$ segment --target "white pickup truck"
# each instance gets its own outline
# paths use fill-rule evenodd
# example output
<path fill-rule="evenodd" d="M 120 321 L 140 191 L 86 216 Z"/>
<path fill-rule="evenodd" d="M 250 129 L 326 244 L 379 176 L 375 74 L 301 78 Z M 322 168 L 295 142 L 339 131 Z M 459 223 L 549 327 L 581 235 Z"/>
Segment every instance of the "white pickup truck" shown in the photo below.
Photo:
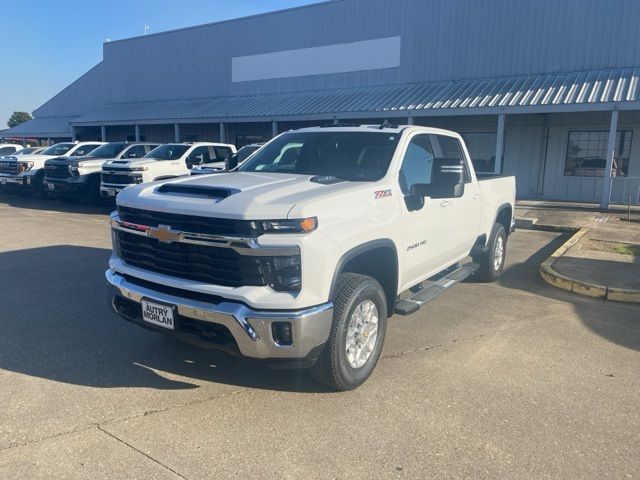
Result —
<path fill-rule="evenodd" d="M 44 178 L 44 165 L 47 160 L 59 157 L 65 158 L 74 157 L 81 157 L 85 156 L 105 142 L 96 142 L 89 141 L 85 142 L 64 142 L 52 145 L 38 154 L 22 155 L 8 158 L 0 159 L 0 186 L 7 186 L 18 192 L 44 193 L 44 188 L 43 180 Z"/>
<path fill-rule="evenodd" d="M 223 162 L 237 152 L 234 145 L 204 142 L 191 143 L 190 142 L 164 144 L 159 146 L 141 158 L 135 159 L 112 160 L 104 163 L 102 170 L 100 192 L 103 197 L 112 198 L 129 185 L 145 183 L 188 175 L 194 166 Z"/>
<path fill-rule="evenodd" d="M 504 266 L 507 238 L 511 230 L 515 196 L 515 181 L 512 176 L 478 180 L 461 136 L 453 132 L 420 126 L 384 126 L 334 126 L 309 128 L 283 133 L 264 146 L 235 171 L 216 175 L 189 177 L 128 188 L 117 197 L 117 210 L 111 216 L 113 252 L 106 275 L 113 310 L 126 320 L 181 339 L 265 361 L 310 366 L 317 381 L 339 390 L 354 389 L 368 378 L 379 359 L 389 318 L 394 313 L 409 314 L 460 280 L 472 275 L 481 281 L 495 281 Z M 474 260 L 461 264 L 469 255 Z"/>

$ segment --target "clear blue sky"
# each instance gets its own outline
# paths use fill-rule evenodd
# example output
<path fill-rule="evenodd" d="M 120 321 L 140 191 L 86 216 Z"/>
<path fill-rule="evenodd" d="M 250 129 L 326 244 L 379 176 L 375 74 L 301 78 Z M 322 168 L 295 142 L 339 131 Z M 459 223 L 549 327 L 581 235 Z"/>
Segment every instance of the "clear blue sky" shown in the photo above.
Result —
<path fill-rule="evenodd" d="M 113 40 L 142 35 L 147 24 L 151 33 L 293 7 L 318 2 L 318 0 L 64 0 L 21 0 L 2 7 L 2 21 L 0 47 L 0 129 L 5 128 L 5 124 L 12 112 L 18 110 L 31 112 L 96 64 L 102 60 L 102 44 L 107 38 Z"/>

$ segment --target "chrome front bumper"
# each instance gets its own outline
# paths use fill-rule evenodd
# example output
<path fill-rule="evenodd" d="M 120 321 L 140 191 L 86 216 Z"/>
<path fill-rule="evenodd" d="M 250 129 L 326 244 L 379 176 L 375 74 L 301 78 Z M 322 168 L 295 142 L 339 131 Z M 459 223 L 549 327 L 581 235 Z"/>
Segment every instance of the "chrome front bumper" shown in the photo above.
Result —
<path fill-rule="evenodd" d="M 329 336 L 333 313 L 333 304 L 329 302 L 318 306 L 293 311 L 255 310 L 239 303 L 224 301 L 214 304 L 159 292 L 133 283 L 117 273 L 107 270 L 106 278 L 111 290 L 110 301 L 114 305 L 113 299 L 119 296 L 139 304 L 143 298 L 177 306 L 179 316 L 210 323 L 224 325 L 234 338 L 239 351 L 243 356 L 261 359 L 283 358 L 294 359 L 305 359 L 312 351 L 326 342 Z M 291 322 L 293 345 L 280 345 L 274 340 L 271 326 L 272 322 Z M 170 334 L 175 331 L 159 329 L 164 333 Z M 121 315 L 114 306 L 115 312 Z"/>
<path fill-rule="evenodd" d="M 31 175 L 17 174 L 19 175 L 0 174 L 0 185 L 11 185 L 28 186 L 32 184 L 33 177 Z"/>

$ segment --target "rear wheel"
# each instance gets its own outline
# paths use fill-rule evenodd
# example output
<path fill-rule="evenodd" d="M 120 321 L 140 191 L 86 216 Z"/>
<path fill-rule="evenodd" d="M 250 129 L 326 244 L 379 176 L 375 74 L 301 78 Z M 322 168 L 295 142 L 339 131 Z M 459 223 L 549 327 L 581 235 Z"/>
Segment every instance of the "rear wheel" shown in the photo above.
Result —
<path fill-rule="evenodd" d="M 478 279 L 483 282 L 493 282 L 497 280 L 502 271 L 506 257 L 506 251 L 507 237 L 505 229 L 502 224 L 496 223 L 493 227 L 486 251 L 474 259 L 480 266 L 477 275 Z"/>
<path fill-rule="evenodd" d="M 351 390 L 365 382 L 375 367 L 382 351 L 386 330 L 387 308 L 385 293 L 379 283 L 371 277 L 352 273 L 339 275 L 336 296 L 334 302 L 333 321 L 329 338 L 322 354 L 312 369 L 313 376 L 320 383 L 337 390 Z"/>

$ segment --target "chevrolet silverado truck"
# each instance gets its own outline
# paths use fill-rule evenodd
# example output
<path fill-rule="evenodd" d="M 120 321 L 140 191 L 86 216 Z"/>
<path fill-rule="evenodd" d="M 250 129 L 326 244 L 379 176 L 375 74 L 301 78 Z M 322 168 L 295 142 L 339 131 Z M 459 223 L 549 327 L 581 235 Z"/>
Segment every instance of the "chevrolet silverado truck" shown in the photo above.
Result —
<path fill-rule="evenodd" d="M 158 146 L 158 144 L 134 142 L 111 142 L 98 147 L 85 156 L 60 157 L 46 160 L 44 167 L 45 171 L 44 182 L 48 195 L 52 197 L 59 197 L 66 201 L 74 201 L 84 198 L 95 203 L 101 199 L 100 190 L 101 177 L 100 177 L 102 166 L 105 162 L 113 160 L 122 160 L 129 161 L 142 157 Z"/>
<path fill-rule="evenodd" d="M 106 273 L 111 308 L 125 320 L 180 339 L 284 366 L 309 367 L 317 381 L 337 390 L 354 389 L 368 378 L 381 355 L 389 316 L 409 314 L 463 279 L 473 275 L 478 281 L 495 281 L 502 271 L 514 211 L 515 183 L 513 176 L 478 180 L 461 135 L 450 131 L 420 126 L 384 126 L 332 126 L 301 129 L 276 136 L 234 172 L 144 184 L 125 189 L 117 196 L 117 210 L 110 216 L 113 250 Z"/>
<path fill-rule="evenodd" d="M 194 166 L 222 162 L 236 152 L 235 146 L 226 144 L 202 142 L 193 143 L 192 142 L 163 144 L 159 146 L 141 158 L 132 160 L 114 160 L 105 163 L 102 167 L 100 192 L 103 197 L 112 198 L 129 185 L 145 183 L 188 175 Z"/>
<path fill-rule="evenodd" d="M 0 186 L 6 186 L 19 193 L 44 193 L 44 165 L 47 160 L 58 157 L 70 158 L 75 157 L 83 157 L 104 143 L 105 142 L 66 142 L 55 144 L 47 148 L 43 151 L 37 154 L 16 156 L 12 158 L 8 158 L 0 159 Z"/>

